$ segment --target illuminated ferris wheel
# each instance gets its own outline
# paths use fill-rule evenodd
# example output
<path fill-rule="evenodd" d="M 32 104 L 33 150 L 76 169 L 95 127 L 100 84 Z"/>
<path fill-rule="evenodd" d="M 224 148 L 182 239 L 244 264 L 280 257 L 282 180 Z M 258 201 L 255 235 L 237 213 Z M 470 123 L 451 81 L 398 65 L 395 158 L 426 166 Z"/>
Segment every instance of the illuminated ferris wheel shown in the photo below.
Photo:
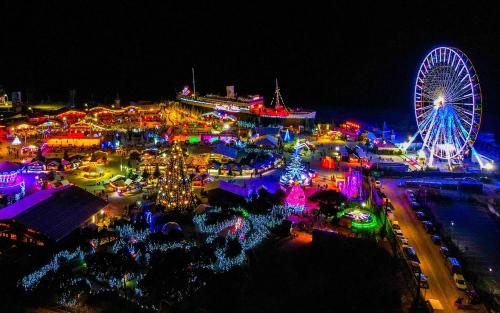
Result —
<path fill-rule="evenodd" d="M 462 158 L 463 154 L 471 148 L 477 136 L 480 127 L 482 110 L 480 86 L 477 75 L 471 62 L 465 54 L 457 48 L 445 47 L 440 47 L 433 50 L 426 56 L 421 65 L 416 79 L 414 100 L 415 114 L 419 132 L 423 141 L 423 146 L 429 150 L 429 163 L 432 164 L 433 157 L 449 160 Z"/>

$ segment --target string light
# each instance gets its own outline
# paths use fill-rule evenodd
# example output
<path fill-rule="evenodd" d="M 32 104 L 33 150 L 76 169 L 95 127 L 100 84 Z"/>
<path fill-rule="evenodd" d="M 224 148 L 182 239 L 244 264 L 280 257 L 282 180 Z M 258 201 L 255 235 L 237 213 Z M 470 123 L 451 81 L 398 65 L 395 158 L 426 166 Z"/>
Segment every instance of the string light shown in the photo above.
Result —
<path fill-rule="evenodd" d="M 198 231 L 206 235 L 206 244 L 210 246 L 222 230 L 229 229 L 226 235 L 224 247 L 217 247 L 214 252 L 215 260 L 209 263 L 190 264 L 194 274 L 189 280 L 193 285 L 197 280 L 196 269 L 209 269 L 216 273 L 225 272 L 236 266 L 243 264 L 247 259 L 246 252 L 257 246 L 269 235 L 272 228 L 280 224 L 291 212 L 291 208 L 284 206 L 274 206 L 268 214 L 255 214 L 249 213 L 243 208 L 236 208 L 230 209 L 235 215 L 218 223 L 208 224 L 208 214 L 222 213 L 220 208 L 208 208 L 204 213 L 194 216 L 193 221 Z M 113 228 L 119 238 L 112 244 L 111 252 L 116 253 L 125 248 L 134 258 L 135 262 L 139 263 L 148 264 L 153 253 L 159 251 L 163 252 L 176 249 L 184 249 L 188 251 L 197 246 L 195 242 L 188 241 L 161 243 L 151 242 L 149 229 L 137 230 L 127 224 Z M 79 246 L 74 252 L 65 250 L 56 254 L 48 263 L 37 270 L 25 276 L 21 281 L 22 287 L 27 291 L 33 290 L 49 272 L 58 272 L 63 260 L 70 261 L 77 259 L 83 260 L 85 256 L 93 253 L 94 248 L 84 253 Z M 107 287 L 103 287 L 96 290 L 90 289 L 91 294 L 107 291 L 116 290 L 122 286 L 124 277 L 109 277 L 103 273 L 97 273 L 95 277 L 98 281 L 106 283 Z M 231 257 L 226 254 L 229 242 L 237 240 L 242 248 L 237 255 Z M 58 302 L 63 305 L 72 305 L 76 303 L 69 292 L 60 295 Z M 136 273 L 127 273 L 126 279 L 138 282 L 144 278 L 144 272 Z M 195 289 L 190 289 L 183 292 L 177 291 L 174 297 L 178 302 Z M 60 285 L 73 285 L 79 282 L 83 278 L 71 278 L 68 282 L 64 282 Z M 142 297 L 143 293 L 139 287 L 134 289 L 136 297 Z M 93 245 L 97 245 L 98 241 L 92 238 Z M 138 304 L 136 299 L 128 299 Z"/>
<path fill-rule="evenodd" d="M 188 175 L 182 149 L 178 144 L 176 140 L 172 145 L 170 157 L 167 160 L 166 169 L 164 174 L 159 180 L 159 190 L 157 202 L 164 205 L 169 209 L 176 209 L 182 211 L 186 211 L 192 209 L 195 204 L 195 197 L 192 191 L 191 181 Z"/>

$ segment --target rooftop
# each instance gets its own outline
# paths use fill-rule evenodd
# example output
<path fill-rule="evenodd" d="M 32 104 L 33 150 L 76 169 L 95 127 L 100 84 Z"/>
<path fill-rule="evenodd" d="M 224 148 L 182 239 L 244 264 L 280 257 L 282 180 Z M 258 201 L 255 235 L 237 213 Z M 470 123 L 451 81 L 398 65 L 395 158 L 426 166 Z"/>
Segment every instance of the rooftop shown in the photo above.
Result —
<path fill-rule="evenodd" d="M 57 242 L 64 238 L 76 229 L 83 225 L 93 215 L 97 213 L 107 205 L 106 201 L 78 187 L 70 185 L 55 189 L 43 190 L 20 200 L 4 209 L 0 210 L 0 220 L 12 219 L 20 223 L 29 228 L 35 229 L 49 238 Z"/>
<path fill-rule="evenodd" d="M 18 170 L 22 167 L 20 164 L 8 161 L 2 161 L 4 162 L 0 162 L 0 173 L 6 173 L 13 172 Z"/>

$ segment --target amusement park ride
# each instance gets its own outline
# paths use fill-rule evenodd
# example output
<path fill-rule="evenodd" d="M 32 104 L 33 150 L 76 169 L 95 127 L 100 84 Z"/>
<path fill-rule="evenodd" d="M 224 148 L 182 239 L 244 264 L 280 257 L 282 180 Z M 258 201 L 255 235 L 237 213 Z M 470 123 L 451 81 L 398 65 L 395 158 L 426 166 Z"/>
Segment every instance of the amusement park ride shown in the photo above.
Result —
<path fill-rule="evenodd" d="M 422 138 L 423 146 L 420 156 L 425 154 L 427 165 L 432 167 L 436 159 L 445 160 L 450 168 L 454 164 L 461 164 L 465 155 L 471 153 L 477 160 L 481 168 L 485 167 L 473 146 L 478 134 L 481 122 L 482 110 L 482 102 L 480 86 L 477 74 L 469 58 L 460 49 L 449 47 L 439 47 L 432 50 L 424 59 L 419 69 L 415 83 L 414 108 L 418 131 L 409 139 L 408 148 L 418 135 Z"/>

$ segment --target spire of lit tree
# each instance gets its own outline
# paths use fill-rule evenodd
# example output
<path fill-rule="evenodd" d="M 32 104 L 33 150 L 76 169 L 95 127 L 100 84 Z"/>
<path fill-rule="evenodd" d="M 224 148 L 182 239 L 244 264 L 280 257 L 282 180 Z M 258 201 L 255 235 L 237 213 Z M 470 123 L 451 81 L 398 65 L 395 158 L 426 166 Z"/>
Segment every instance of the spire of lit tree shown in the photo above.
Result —
<path fill-rule="evenodd" d="M 196 205 L 195 197 L 192 191 L 192 187 L 191 180 L 187 171 L 182 148 L 181 148 L 175 140 L 172 146 L 170 153 L 167 160 L 165 170 L 159 180 L 159 190 L 157 200 L 157 202 L 165 206 L 167 210 L 172 210 L 187 211 L 192 209 Z"/>

